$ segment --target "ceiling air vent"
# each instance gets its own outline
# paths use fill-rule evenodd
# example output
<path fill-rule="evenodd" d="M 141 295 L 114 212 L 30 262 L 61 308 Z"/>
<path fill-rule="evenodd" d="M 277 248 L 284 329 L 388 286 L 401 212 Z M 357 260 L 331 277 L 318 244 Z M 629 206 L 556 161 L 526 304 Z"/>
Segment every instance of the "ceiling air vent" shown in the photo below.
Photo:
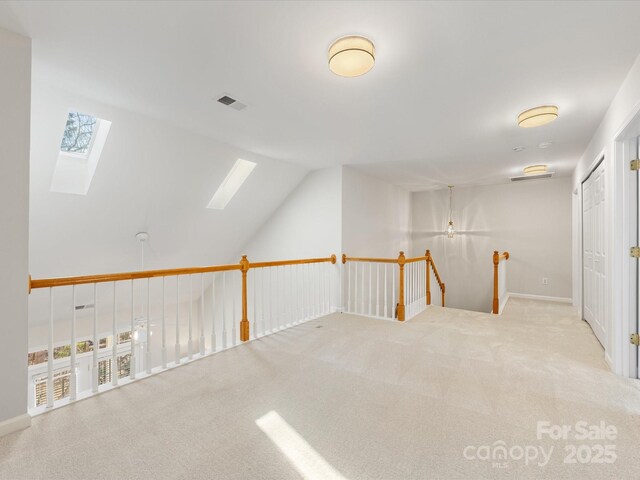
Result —
<path fill-rule="evenodd" d="M 239 111 L 244 109 L 248 106 L 247 105 L 232 97 L 228 95 L 224 95 L 219 98 L 216 100 L 220 103 L 226 106 L 228 106 L 234 109 Z"/>
<path fill-rule="evenodd" d="M 512 177 L 509 179 L 513 182 L 514 182 L 539 179 L 551 178 L 553 176 L 555 172 L 546 172 L 548 173 L 533 175 L 527 175 Z"/>

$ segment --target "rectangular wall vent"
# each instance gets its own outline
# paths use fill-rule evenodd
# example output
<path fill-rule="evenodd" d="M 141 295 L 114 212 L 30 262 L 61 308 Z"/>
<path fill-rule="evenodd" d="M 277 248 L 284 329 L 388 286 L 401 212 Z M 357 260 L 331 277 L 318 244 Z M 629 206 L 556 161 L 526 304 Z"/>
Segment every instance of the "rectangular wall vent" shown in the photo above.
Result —
<path fill-rule="evenodd" d="M 554 175 L 555 172 L 547 172 L 547 173 L 535 175 L 526 175 L 522 176 L 512 177 L 509 179 L 513 182 L 541 179 L 550 178 Z"/>

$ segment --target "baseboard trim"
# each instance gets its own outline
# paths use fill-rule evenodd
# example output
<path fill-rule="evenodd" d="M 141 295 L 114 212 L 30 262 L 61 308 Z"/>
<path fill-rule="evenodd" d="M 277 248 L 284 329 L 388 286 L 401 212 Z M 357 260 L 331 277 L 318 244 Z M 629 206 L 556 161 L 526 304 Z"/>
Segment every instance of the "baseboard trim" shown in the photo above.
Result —
<path fill-rule="evenodd" d="M 0 437 L 4 436 L 13 432 L 25 429 L 31 426 L 31 416 L 25 413 L 25 414 L 0 422 Z"/>
<path fill-rule="evenodd" d="M 515 293 L 510 292 L 506 295 L 511 298 L 517 298 L 537 300 L 550 301 L 555 302 L 572 304 L 572 299 L 570 298 L 549 296 L 545 296 L 529 294 Z"/>

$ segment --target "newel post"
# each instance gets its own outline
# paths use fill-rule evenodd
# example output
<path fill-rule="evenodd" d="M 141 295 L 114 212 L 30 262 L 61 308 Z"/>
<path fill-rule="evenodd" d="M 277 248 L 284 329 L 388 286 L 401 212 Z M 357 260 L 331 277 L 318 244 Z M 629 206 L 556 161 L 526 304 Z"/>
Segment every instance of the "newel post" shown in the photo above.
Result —
<path fill-rule="evenodd" d="M 426 250 L 425 254 L 426 260 L 426 305 L 431 305 L 431 299 L 430 278 L 430 263 L 431 261 L 430 250 Z"/>
<path fill-rule="evenodd" d="M 397 317 L 398 321 L 405 321 L 405 309 L 404 286 L 404 275 L 405 257 L 404 252 L 401 251 L 398 258 L 399 272 L 399 301 L 397 307 Z"/>
<path fill-rule="evenodd" d="M 250 267 L 250 264 L 248 260 L 246 255 L 243 255 L 240 263 L 242 275 L 242 318 L 240 324 L 240 340 L 243 342 L 248 341 L 250 336 L 250 325 L 248 320 L 247 303 L 247 273 Z"/>
<path fill-rule="evenodd" d="M 498 268 L 500 257 L 498 250 L 493 252 L 494 276 L 494 284 L 493 303 L 493 307 L 492 314 L 499 314 L 499 303 L 498 292 L 499 288 L 498 283 Z"/>

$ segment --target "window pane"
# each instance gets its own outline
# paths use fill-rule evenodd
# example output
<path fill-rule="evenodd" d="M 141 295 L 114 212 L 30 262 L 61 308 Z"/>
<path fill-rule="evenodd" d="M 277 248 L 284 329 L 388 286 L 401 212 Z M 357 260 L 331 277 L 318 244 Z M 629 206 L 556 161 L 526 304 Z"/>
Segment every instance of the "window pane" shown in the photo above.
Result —
<path fill-rule="evenodd" d="M 131 355 L 127 354 L 118 357 L 117 361 L 118 365 L 118 378 L 122 378 L 128 376 L 130 373 L 130 361 Z"/>
<path fill-rule="evenodd" d="M 67 121 L 60 148 L 62 152 L 66 152 L 83 154 L 87 153 L 93 136 L 94 128 L 97 122 L 96 118 L 89 115 L 82 114 L 75 112 L 70 112 Z"/>
<path fill-rule="evenodd" d="M 111 382 L 111 359 L 106 359 L 108 360 L 103 360 L 98 362 L 98 385 L 102 385 L 106 383 Z"/>

